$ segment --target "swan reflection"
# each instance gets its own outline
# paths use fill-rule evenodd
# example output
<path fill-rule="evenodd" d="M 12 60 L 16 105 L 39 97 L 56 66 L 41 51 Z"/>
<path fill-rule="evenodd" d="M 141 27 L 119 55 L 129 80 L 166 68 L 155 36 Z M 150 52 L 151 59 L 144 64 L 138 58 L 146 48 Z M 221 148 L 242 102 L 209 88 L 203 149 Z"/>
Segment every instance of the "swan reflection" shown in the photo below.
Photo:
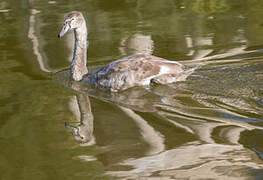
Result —
<path fill-rule="evenodd" d="M 72 131 L 72 133 L 77 141 L 83 143 L 81 144 L 91 145 L 95 144 L 95 138 L 93 134 L 94 127 L 93 124 L 94 117 L 93 116 L 91 109 L 90 101 L 88 95 L 87 95 L 83 93 L 78 93 L 74 99 L 73 97 L 70 103 L 70 108 L 73 113 L 78 121 L 78 125 L 76 126 L 71 125 L 66 123 L 66 127 L 70 130 Z"/>

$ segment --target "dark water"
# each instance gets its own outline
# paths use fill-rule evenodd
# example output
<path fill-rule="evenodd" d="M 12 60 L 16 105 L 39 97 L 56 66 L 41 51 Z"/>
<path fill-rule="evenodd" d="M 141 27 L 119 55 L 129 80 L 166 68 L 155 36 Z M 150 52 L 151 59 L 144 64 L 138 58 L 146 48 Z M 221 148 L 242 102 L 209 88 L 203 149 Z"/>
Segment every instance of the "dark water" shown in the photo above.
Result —
<path fill-rule="evenodd" d="M 52 1 L 0 0 L 0 160 L 0 180 L 22 179 L 54 179 L 58 180 L 77 179 L 238 179 L 263 179 L 263 51 L 263 2 L 254 0 L 229 1 L 225 0 L 113 0 L 109 1 L 97 0 L 80 1 L 76 0 Z M 72 54 L 73 38 L 71 33 L 61 40 L 56 39 L 61 27 L 64 14 L 72 10 L 81 10 L 88 20 L 89 34 L 88 66 L 92 69 L 122 57 L 138 52 L 149 52 L 161 57 L 179 61 L 190 66 L 201 66 L 188 80 L 167 86 L 158 86 L 150 88 L 134 88 L 121 93 L 111 93 L 81 86 L 77 83 L 68 82 L 67 74 Z"/>

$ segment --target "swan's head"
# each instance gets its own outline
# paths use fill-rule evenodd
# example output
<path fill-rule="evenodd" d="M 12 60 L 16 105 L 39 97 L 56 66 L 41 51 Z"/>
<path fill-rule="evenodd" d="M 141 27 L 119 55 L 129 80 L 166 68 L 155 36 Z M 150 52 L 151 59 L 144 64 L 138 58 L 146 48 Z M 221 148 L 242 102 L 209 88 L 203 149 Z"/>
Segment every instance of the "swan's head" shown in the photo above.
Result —
<path fill-rule="evenodd" d="M 92 144 L 93 144 L 95 139 L 95 137 L 93 135 L 93 131 L 94 130 L 90 131 L 89 127 L 87 127 L 83 124 L 76 127 L 71 125 L 65 124 L 66 128 L 67 128 L 71 131 L 74 136 L 75 140 L 76 140 L 82 144 L 87 144 L 85 145 Z"/>
<path fill-rule="evenodd" d="M 58 35 L 59 38 L 66 34 L 69 31 L 73 29 L 81 28 L 84 24 L 86 27 L 85 22 L 85 21 L 84 17 L 81 12 L 75 11 L 71 11 L 73 12 L 70 12 L 65 15 L 63 27 L 61 31 Z"/>

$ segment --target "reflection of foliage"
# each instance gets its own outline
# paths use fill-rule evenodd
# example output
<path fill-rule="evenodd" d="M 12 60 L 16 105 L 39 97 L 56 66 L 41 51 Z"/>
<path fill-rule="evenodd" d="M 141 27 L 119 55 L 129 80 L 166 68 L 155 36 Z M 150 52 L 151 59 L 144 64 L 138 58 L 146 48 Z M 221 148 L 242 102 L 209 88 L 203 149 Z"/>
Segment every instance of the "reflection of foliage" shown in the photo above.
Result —
<path fill-rule="evenodd" d="M 7 9 L 9 6 L 7 2 L 3 1 L 1 2 L 0 3 L 0 9 Z"/>
<path fill-rule="evenodd" d="M 9 14 L 7 13 L 0 13 L 0 20 L 1 18 L 0 25 L 0 38 L 5 37 L 6 37 L 6 36 L 8 32 L 6 22 L 6 20 L 10 19 L 9 18 Z M 8 2 L 4 1 L 0 1 L 0 10 L 5 10 L 10 8 L 10 4 L 9 6 Z M 10 24 L 9 25 L 10 27 Z"/>
<path fill-rule="evenodd" d="M 226 1 L 227 0 L 195 0 L 192 7 L 193 11 L 204 14 L 221 13 L 226 11 L 229 10 L 229 6 Z"/>

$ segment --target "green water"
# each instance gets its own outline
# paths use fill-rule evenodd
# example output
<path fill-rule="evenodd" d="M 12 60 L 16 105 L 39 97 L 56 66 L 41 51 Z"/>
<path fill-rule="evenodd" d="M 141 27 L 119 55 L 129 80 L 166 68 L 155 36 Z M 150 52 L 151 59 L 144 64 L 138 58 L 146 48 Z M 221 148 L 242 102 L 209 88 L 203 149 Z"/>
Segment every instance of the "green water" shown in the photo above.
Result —
<path fill-rule="evenodd" d="M 31 180 L 112 179 L 263 179 L 263 67 L 263 2 L 258 0 L 243 0 L 239 1 L 219 0 L 114 0 L 110 1 L 96 0 L 79 1 L 75 0 L 56 1 L 24 0 L 0 0 L 0 7 L 0 180 Z M 93 70 L 114 60 L 138 52 L 147 52 L 163 58 L 180 61 L 188 66 L 199 66 L 195 73 L 185 81 L 166 86 L 159 86 L 148 88 L 133 88 L 120 93 L 111 93 L 81 86 L 77 83 L 68 82 L 68 70 L 72 56 L 73 36 L 69 34 L 61 39 L 56 38 L 63 23 L 64 14 L 73 10 L 81 11 L 87 20 L 89 35 L 88 66 Z"/>

